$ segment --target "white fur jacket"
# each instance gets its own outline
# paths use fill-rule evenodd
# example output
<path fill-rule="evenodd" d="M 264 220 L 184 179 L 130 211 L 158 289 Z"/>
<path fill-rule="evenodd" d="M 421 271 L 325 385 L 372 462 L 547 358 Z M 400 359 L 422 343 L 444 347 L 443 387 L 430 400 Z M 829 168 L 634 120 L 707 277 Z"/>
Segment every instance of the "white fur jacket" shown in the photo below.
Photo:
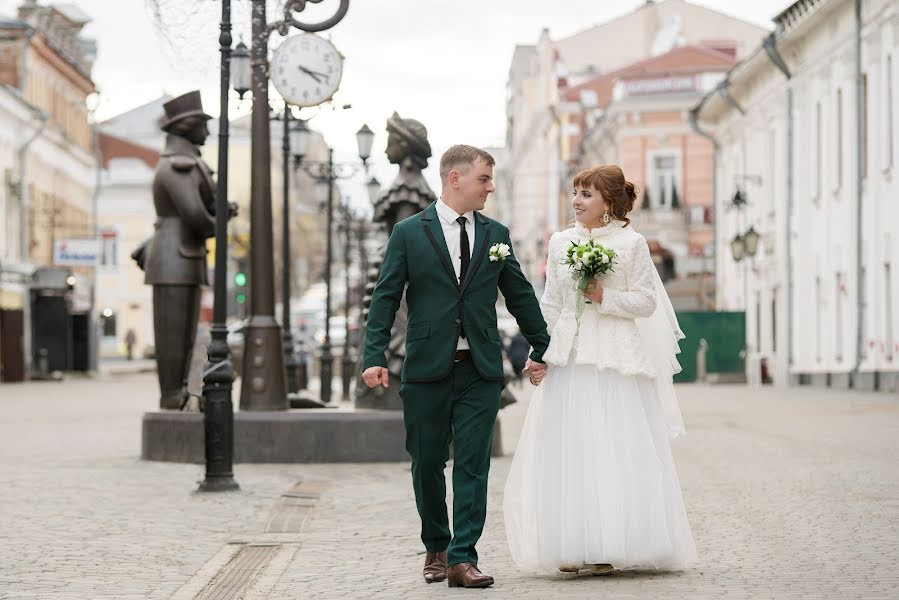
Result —
<path fill-rule="evenodd" d="M 565 366 L 573 355 L 575 363 L 595 365 L 598 369 L 610 369 L 626 375 L 637 375 L 655 378 L 657 370 L 648 352 L 642 346 L 642 340 L 634 318 L 650 317 L 655 310 L 658 301 L 655 270 L 645 238 L 621 221 L 612 220 L 607 226 L 590 230 L 578 223 L 572 228 L 554 233 L 549 242 L 546 287 L 540 303 L 552 340 L 544 356 L 544 361 L 551 365 Z M 582 241 L 589 238 L 614 250 L 617 255 L 612 272 L 598 278 L 604 289 L 602 303 L 586 304 L 579 323 L 576 317 L 577 288 L 568 266 L 562 262 L 572 241 Z"/>

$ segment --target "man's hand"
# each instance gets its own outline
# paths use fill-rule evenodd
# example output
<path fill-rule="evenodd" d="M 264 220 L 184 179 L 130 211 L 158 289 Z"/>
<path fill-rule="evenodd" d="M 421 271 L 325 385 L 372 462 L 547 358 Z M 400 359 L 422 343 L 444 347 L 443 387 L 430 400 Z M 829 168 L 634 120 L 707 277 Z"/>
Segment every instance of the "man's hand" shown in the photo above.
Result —
<path fill-rule="evenodd" d="M 545 363 L 539 363 L 528 359 L 525 366 L 524 371 L 528 373 L 530 383 L 535 386 L 539 386 L 546 374 L 547 366 Z"/>
<path fill-rule="evenodd" d="M 389 388 L 389 372 L 386 368 L 378 366 L 374 366 L 367 369 L 363 372 L 363 378 L 366 384 L 370 388 L 374 388 L 381 384 L 385 388 Z"/>

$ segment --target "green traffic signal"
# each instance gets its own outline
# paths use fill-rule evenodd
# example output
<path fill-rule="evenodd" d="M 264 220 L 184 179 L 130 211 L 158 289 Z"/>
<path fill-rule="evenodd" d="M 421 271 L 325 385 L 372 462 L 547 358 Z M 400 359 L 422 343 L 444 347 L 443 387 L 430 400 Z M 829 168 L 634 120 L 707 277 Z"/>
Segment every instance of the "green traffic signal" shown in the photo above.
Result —
<path fill-rule="evenodd" d="M 246 273 L 241 272 L 235 273 L 234 281 L 237 286 L 245 286 L 247 281 Z"/>
<path fill-rule="evenodd" d="M 239 304 L 244 304 L 246 301 L 246 295 L 242 293 L 240 293 L 236 295 L 236 302 Z"/>

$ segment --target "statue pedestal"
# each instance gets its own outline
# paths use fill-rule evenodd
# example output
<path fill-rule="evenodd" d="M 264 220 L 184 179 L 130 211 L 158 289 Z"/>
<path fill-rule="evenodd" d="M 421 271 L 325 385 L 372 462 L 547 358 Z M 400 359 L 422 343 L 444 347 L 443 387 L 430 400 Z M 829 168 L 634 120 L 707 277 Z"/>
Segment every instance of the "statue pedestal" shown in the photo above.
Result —
<path fill-rule="evenodd" d="M 410 459 L 405 450 L 405 429 L 401 410 L 324 409 L 306 410 L 234 412 L 234 463 L 319 463 L 362 462 L 405 462 Z M 142 425 L 142 460 L 201 464 L 205 462 L 203 414 L 194 412 L 161 411 L 144 413 Z M 502 456 L 502 442 L 498 418 L 494 430 L 492 456 Z"/>

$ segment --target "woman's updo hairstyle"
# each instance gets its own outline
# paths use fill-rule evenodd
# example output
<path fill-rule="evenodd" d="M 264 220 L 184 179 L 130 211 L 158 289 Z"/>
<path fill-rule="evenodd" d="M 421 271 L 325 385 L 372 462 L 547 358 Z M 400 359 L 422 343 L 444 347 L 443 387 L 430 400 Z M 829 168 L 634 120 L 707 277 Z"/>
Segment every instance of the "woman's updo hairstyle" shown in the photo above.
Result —
<path fill-rule="evenodd" d="M 626 180 L 620 167 L 616 165 L 602 165 L 579 172 L 576 176 L 573 183 L 575 188 L 592 188 L 599 191 L 611 214 L 614 218 L 623 222 L 626 226 L 631 222 L 626 216 L 634 207 L 638 191 L 634 184 Z"/>

